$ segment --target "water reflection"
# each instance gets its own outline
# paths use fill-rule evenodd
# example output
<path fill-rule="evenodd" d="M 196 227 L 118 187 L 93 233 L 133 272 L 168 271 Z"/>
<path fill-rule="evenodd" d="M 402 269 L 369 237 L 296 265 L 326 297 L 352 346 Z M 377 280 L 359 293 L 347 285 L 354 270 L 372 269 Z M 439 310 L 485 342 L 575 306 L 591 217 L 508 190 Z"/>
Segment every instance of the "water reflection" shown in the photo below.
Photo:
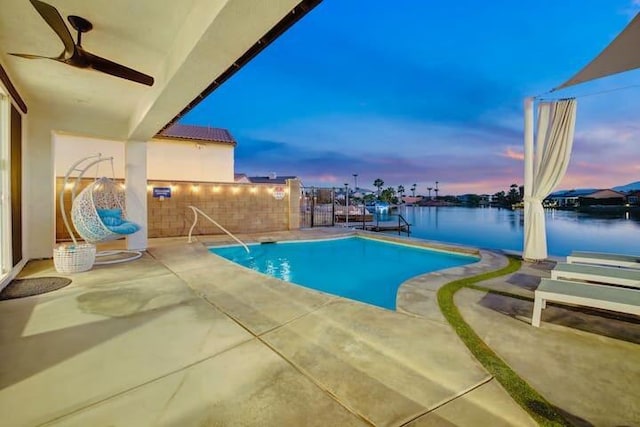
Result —
<path fill-rule="evenodd" d="M 524 215 L 522 210 L 511 211 L 507 209 L 488 208 L 438 207 L 403 207 L 397 212 L 404 216 L 411 225 L 412 235 L 416 237 L 488 248 L 522 251 Z M 572 211 L 550 210 L 545 210 L 546 216 L 547 242 L 550 255 L 566 256 L 573 250 L 586 250 L 636 254 L 640 254 L 640 240 L 637 233 L 640 229 L 640 212 L 633 211 L 611 214 L 596 215 Z M 380 217 L 380 221 L 397 221 L 397 213 Z"/>

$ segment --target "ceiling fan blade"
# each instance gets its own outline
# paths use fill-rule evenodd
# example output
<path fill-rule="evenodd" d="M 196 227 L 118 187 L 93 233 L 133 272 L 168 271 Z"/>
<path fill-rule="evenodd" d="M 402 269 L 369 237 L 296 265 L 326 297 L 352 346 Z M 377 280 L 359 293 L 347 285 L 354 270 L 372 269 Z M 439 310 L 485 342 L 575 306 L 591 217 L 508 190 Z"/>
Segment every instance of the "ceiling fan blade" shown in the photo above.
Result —
<path fill-rule="evenodd" d="M 30 0 L 31 3 L 37 11 L 58 36 L 64 44 L 64 53 L 63 51 L 64 58 L 69 58 L 74 54 L 76 47 L 72 36 L 62 17 L 56 8 L 48 4 L 38 0 Z"/>
<path fill-rule="evenodd" d="M 102 72 L 118 77 L 146 85 L 151 86 L 154 84 L 154 78 L 148 75 L 106 59 L 92 54 L 83 50 L 83 54 L 86 58 L 89 67 Z"/>
<path fill-rule="evenodd" d="M 58 58 L 56 57 L 50 57 L 38 55 L 29 54 L 15 53 L 9 53 L 10 55 L 23 58 L 30 59 L 49 59 L 58 60 Z"/>

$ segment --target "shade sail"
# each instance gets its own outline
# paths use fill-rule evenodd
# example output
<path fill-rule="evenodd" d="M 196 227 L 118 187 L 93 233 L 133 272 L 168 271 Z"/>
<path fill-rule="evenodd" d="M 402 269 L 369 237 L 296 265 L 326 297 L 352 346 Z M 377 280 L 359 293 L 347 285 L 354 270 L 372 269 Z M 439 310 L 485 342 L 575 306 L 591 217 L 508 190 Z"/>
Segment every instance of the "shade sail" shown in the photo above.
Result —
<path fill-rule="evenodd" d="M 640 24 L 640 13 L 638 13 L 622 32 L 593 60 L 575 75 L 567 81 L 552 90 L 558 90 L 563 88 L 595 79 L 631 70 L 640 67 Z"/>

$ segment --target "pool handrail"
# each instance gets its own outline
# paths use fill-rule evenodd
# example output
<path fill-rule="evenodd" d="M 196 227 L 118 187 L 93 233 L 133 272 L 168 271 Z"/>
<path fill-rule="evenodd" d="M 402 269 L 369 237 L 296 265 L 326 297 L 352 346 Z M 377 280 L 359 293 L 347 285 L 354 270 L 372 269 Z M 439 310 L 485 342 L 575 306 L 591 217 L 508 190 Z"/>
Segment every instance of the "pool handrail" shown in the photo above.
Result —
<path fill-rule="evenodd" d="M 248 246 L 226 229 L 200 209 L 194 206 L 190 205 L 188 206 L 194 213 L 194 221 L 189 231 L 188 238 L 188 242 L 191 243 L 192 241 L 192 232 L 195 227 L 197 223 L 198 218 L 198 214 L 203 216 L 240 244 L 245 249 L 248 254 L 250 253 Z"/>
<path fill-rule="evenodd" d="M 403 221 L 406 225 L 407 238 L 408 237 L 410 237 L 410 227 L 411 225 L 402 215 L 398 214 L 398 235 L 401 235 L 402 227 L 402 223 Z"/>

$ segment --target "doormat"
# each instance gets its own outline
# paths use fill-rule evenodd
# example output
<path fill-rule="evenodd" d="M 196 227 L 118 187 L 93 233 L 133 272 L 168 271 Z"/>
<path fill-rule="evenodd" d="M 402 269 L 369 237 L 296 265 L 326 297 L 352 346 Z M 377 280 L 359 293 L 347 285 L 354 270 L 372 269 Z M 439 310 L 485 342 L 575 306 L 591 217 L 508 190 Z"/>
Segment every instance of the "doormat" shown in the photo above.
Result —
<path fill-rule="evenodd" d="M 37 295 L 53 291 L 64 287 L 68 285 L 72 282 L 71 279 L 60 277 L 39 277 L 35 278 L 15 279 L 0 292 L 0 300 L 5 300 Z"/>

